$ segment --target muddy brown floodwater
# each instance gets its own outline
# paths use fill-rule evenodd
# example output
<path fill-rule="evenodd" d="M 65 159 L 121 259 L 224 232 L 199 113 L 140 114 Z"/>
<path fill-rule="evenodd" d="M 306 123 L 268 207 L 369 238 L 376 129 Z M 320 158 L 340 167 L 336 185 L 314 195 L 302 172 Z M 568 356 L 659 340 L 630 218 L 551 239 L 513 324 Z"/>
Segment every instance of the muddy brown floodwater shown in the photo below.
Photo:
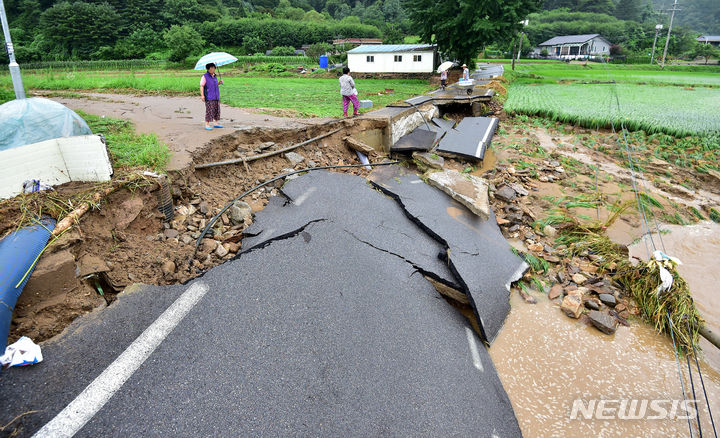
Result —
<path fill-rule="evenodd" d="M 504 328 L 489 350 L 513 406 L 524 435 L 528 437 L 613 437 L 624 436 L 653 437 L 688 436 L 688 420 L 601 420 L 569 419 L 574 399 L 590 400 L 595 399 L 683 400 L 675 361 L 670 340 L 655 333 L 647 324 L 634 323 L 629 327 L 620 326 L 614 336 L 608 336 L 582 323 L 568 318 L 543 296 L 538 296 L 538 305 L 527 304 L 516 294 L 511 294 L 512 309 Z M 716 422 L 720 407 L 720 372 L 701 362 L 704 378 Z M 702 407 L 703 432 L 712 431 L 704 403 Z M 700 394 L 696 398 L 704 400 Z"/>

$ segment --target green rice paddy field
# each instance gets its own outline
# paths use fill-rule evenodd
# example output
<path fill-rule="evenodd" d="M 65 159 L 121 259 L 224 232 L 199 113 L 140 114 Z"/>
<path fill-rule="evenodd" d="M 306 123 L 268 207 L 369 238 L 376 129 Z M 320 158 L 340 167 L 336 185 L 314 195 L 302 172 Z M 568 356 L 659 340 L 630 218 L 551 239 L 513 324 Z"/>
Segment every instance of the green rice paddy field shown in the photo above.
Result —
<path fill-rule="evenodd" d="M 544 116 L 557 121 L 573 123 L 592 128 L 610 127 L 612 121 L 618 128 L 622 122 L 628 130 L 643 130 L 649 133 L 665 133 L 679 137 L 691 135 L 716 136 L 720 133 L 720 71 L 715 67 L 697 67 L 673 71 L 597 65 L 586 67 L 579 65 L 523 65 L 510 75 L 512 82 L 509 88 L 505 108 L 508 112 Z"/>

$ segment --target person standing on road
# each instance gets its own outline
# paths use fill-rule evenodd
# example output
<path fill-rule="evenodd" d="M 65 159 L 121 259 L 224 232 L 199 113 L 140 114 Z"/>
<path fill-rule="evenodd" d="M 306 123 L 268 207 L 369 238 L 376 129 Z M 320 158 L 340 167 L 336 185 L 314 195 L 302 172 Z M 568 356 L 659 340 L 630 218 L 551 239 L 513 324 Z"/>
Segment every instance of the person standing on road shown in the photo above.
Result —
<path fill-rule="evenodd" d="M 205 102 L 206 111 L 205 120 L 205 129 L 209 131 L 214 128 L 223 128 L 219 121 L 220 117 L 219 92 L 219 84 L 223 84 L 223 81 L 218 79 L 215 73 L 216 67 L 215 63 L 210 63 L 205 66 L 207 71 L 202 77 L 200 83 L 200 92 L 202 100 Z"/>
<path fill-rule="evenodd" d="M 445 90 L 446 88 L 448 75 L 447 70 L 443 70 L 440 74 L 440 81 L 442 90 Z"/>
<path fill-rule="evenodd" d="M 469 70 L 466 64 L 464 64 L 462 65 L 463 71 L 462 76 L 462 80 L 468 80 L 470 79 Z"/>
<path fill-rule="evenodd" d="M 350 75 L 350 69 L 347 67 L 343 67 L 343 74 L 339 79 L 340 89 L 340 93 L 342 97 L 343 113 L 344 117 L 348 117 L 349 104 L 352 103 L 354 110 L 353 117 L 358 115 L 359 102 L 357 98 L 357 92 L 353 78 Z"/>

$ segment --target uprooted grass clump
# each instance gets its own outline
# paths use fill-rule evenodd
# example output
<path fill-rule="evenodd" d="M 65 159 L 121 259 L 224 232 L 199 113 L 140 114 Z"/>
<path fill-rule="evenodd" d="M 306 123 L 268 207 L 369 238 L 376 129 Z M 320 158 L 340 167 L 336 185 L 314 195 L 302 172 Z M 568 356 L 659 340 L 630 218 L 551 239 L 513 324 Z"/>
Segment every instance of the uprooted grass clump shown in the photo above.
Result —
<path fill-rule="evenodd" d="M 679 351 L 692 351 L 693 345 L 697 350 L 698 344 L 699 329 L 704 323 L 697 310 L 686 282 L 679 274 L 674 263 L 668 260 L 661 262 L 653 260 L 645 265 L 642 269 L 626 272 L 615 280 L 629 290 L 637 303 L 643 317 L 648 323 L 653 324 L 658 332 L 673 335 Z M 673 278 L 672 286 L 666 291 L 660 290 L 661 282 L 660 271 L 662 266 L 670 272 Z"/>

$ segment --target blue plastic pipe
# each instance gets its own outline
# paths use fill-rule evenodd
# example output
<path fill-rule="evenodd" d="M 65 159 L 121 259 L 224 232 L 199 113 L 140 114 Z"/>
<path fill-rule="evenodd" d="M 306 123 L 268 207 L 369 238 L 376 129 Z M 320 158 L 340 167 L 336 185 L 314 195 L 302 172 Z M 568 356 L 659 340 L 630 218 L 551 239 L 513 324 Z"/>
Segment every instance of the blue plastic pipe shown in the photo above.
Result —
<path fill-rule="evenodd" d="M 48 218 L 44 218 L 37 224 L 23 228 L 8 235 L 0 241 L 0 343 L 1 349 L 0 354 L 4 353 L 8 337 L 12 314 L 18 299 L 34 268 L 36 260 L 43 250 L 49 239 L 50 235 L 56 224 L 55 220 Z"/>

